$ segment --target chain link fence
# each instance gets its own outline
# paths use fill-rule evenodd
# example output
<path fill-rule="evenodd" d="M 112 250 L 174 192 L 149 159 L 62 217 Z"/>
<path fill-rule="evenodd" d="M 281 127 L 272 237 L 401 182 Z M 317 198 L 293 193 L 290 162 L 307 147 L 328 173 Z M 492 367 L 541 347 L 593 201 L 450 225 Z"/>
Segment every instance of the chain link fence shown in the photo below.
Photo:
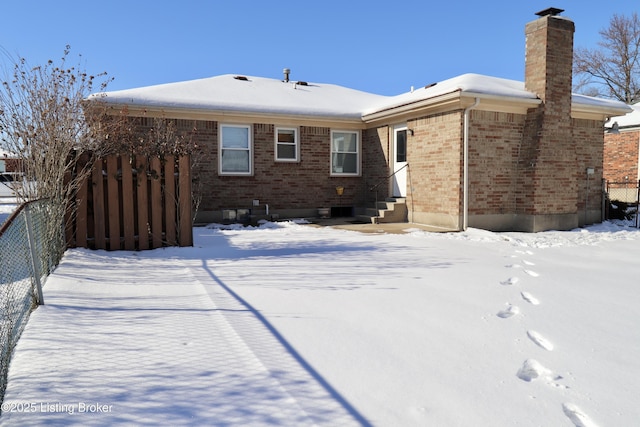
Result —
<path fill-rule="evenodd" d="M 606 197 L 608 202 L 606 216 L 607 219 L 620 219 L 630 221 L 637 227 L 640 228 L 640 216 L 638 213 L 640 210 L 640 181 L 633 181 L 615 182 L 607 181 L 605 188 Z"/>
<path fill-rule="evenodd" d="M 46 199 L 21 204 L 5 222 L 0 229 L 0 403 L 3 399 L 6 386 L 7 374 L 12 352 L 32 310 L 39 304 L 43 304 L 42 283 L 61 259 L 65 246 L 63 230 L 58 226 L 59 222 L 52 217 L 53 211 L 51 203 Z"/>
<path fill-rule="evenodd" d="M 611 182 L 607 181 L 607 191 L 609 199 L 619 201 L 625 202 L 630 204 L 634 204 L 638 202 L 638 193 L 639 183 L 631 181 L 619 182 Z"/>

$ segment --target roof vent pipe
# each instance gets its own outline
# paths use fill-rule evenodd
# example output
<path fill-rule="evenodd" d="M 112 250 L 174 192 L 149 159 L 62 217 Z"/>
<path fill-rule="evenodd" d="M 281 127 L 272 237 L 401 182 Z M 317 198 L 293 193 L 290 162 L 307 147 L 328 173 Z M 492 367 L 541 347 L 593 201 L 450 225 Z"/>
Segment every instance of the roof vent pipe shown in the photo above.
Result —
<path fill-rule="evenodd" d="M 289 82 L 290 69 L 288 68 L 284 68 L 283 70 L 284 78 L 284 82 Z"/>

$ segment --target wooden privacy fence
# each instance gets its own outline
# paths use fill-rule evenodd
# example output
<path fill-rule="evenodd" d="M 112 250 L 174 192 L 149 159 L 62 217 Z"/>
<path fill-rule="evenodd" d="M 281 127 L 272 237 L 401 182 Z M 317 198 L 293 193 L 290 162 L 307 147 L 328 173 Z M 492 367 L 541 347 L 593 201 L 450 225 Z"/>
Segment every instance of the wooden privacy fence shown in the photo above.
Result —
<path fill-rule="evenodd" d="M 166 156 L 160 157 L 138 156 L 113 156 L 95 160 L 91 174 L 79 189 L 73 208 L 74 214 L 67 223 L 67 241 L 69 246 L 110 250 L 143 250 L 169 246 L 189 246 L 193 245 L 192 225 L 191 168 L 189 156 Z"/>

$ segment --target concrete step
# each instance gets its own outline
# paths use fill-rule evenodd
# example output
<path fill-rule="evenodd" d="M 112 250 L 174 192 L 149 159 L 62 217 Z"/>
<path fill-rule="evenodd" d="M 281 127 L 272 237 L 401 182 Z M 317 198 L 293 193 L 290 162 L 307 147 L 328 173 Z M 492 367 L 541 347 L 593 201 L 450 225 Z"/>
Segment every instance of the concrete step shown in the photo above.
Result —
<path fill-rule="evenodd" d="M 388 223 L 407 222 L 408 210 L 406 206 L 406 198 L 389 198 L 384 201 L 379 201 L 376 208 L 367 208 L 365 214 L 359 215 L 357 219 L 364 222 L 379 223 Z"/>

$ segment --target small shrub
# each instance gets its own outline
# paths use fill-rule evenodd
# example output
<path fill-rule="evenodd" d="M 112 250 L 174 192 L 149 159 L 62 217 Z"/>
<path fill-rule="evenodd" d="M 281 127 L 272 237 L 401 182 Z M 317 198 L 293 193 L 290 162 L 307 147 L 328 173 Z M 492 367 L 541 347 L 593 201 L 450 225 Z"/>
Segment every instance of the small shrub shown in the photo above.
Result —
<path fill-rule="evenodd" d="M 635 214 L 635 206 L 625 202 L 616 200 L 611 200 L 613 201 L 609 201 L 608 219 L 625 220 L 629 220 L 633 218 Z"/>

